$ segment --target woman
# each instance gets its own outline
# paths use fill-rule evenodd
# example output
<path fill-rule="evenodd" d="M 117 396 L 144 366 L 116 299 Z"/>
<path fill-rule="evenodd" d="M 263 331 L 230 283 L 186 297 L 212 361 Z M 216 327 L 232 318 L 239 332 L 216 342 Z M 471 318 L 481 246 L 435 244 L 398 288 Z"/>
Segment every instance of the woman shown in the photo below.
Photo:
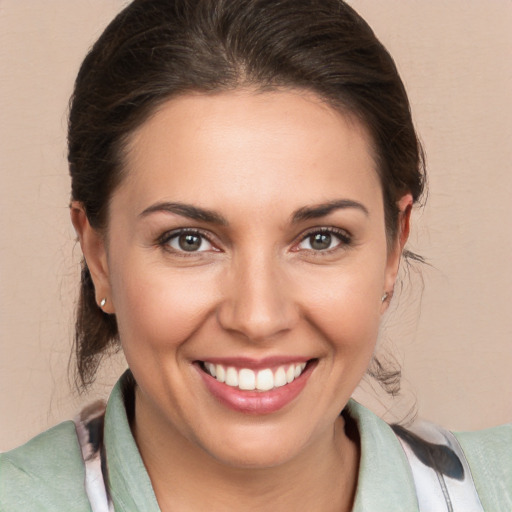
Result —
<path fill-rule="evenodd" d="M 362 19 L 340 0 L 282 0 L 192 1 L 137 0 L 127 7 L 110 25 L 85 60 L 77 79 L 69 123 L 69 159 L 72 182 L 71 216 L 85 257 L 76 338 L 79 374 L 84 387 L 91 383 L 102 354 L 120 342 L 130 367 L 112 393 L 104 418 L 99 405 L 84 410 L 76 426 L 67 422 L 2 457 L 1 508 L 37 509 L 152 510 L 417 510 L 437 504 L 429 498 L 440 494 L 443 506 L 472 504 L 462 510 L 508 510 L 511 503 L 510 428 L 455 438 L 439 429 L 427 441 L 396 426 L 395 431 L 349 398 L 368 368 L 381 368 L 372 360 L 380 320 L 389 305 L 408 233 L 411 208 L 423 191 L 422 153 L 411 121 L 407 97 L 392 60 Z M 417 466 L 439 480 L 436 488 L 417 477 Z"/>

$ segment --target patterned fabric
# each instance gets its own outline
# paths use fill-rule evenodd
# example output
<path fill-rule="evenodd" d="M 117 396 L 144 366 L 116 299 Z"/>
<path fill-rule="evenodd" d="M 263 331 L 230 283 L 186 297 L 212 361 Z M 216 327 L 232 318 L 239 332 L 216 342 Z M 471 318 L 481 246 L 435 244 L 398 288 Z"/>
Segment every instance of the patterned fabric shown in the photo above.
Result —
<path fill-rule="evenodd" d="M 409 430 L 397 424 L 391 426 L 403 448 L 411 468 L 417 493 L 420 512 L 484 512 L 477 493 L 468 463 L 458 442 L 451 432 L 427 422 L 416 422 Z M 85 408 L 74 421 L 85 467 L 85 488 L 93 512 L 115 512 L 109 496 L 106 459 L 103 441 L 103 432 L 106 403 L 98 401 Z"/>
<path fill-rule="evenodd" d="M 422 421 L 418 421 L 408 430 L 398 425 L 391 426 L 402 446 L 410 464 L 417 493 L 420 512 L 484 512 L 483 508 L 477 493 L 468 463 L 460 445 L 452 433 L 436 425 Z"/>
<path fill-rule="evenodd" d="M 84 462 L 75 424 L 71 421 L 65 421 L 40 434 L 18 448 L 0 454 L 0 511 L 27 512 L 56 511 L 91 512 L 91 503 L 86 493 L 86 466 L 89 474 L 91 464 Z M 100 473 L 96 463 L 96 471 L 105 490 L 103 508 L 110 511 L 108 499 L 112 501 L 116 512 L 156 512 L 160 510 L 151 482 L 131 431 L 134 414 L 133 378 L 128 371 L 119 380 L 112 390 L 105 414 L 103 431 L 90 425 L 81 437 L 92 446 L 92 453 L 99 454 L 100 470 L 103 458 L 104 471 Z M 403 446 L 390 426 L 362 405 L 350 399 L 345 411 L 360 438 L 361 452 L 357 487 L 353 512 L 419 512 L 417 487 Z M 476 432 L 456 432 L 455 436 L 467 459 L 484 510 L 488 512 L 512 512 L 512 425 L 503 425 Z M 445 440 L 428 439 L 429 443 L 436 445 L 447 444 Z M 89 415 L 84 413 L 77 421 L 87 424 Z M 442 463 L 438 467 L 450 470 L 450 464 Z M 93 413 L 89 419 L 98 421 L 98 416 Z M 450 477 L 440 472 L 444 480 L 448 482 Z M 450 497 L 455 512 L 457 503 Z M 445 502 L 439 510 L 448 510 Z M 90 452 L 85 451 L 85 458 L 89 459 Z M 457 476 L 457 464 L 452 469 Z M 108 498 L 105 483 L 108 479 Z M 438 454 L 446 451 L 434 449 Z M 470 507 L 463 512 L 473 512 Z"/>
<path fill-rule="evenodd" d="M 108 484 L 106 459 L 103 441 L 103 432 L 106 404 L 102 401 L 98 401 L 83 409 L 74 421 L 80 446 L 85 468 L 85 489 L 93 512 L 114 512 L 114 508 L 112 503 L 108 494 Z"/>

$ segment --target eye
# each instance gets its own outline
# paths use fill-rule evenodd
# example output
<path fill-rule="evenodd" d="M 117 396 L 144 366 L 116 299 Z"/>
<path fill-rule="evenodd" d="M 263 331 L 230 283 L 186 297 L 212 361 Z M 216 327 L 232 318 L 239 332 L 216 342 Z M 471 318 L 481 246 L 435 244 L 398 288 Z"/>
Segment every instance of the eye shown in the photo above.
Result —
<path fill-rule="evenodd" d="M 297 246 L 298 250 L 323 251 L 332 250 L 344 245 L 349 245 L 351 241 L 350 237 L 345 231 L 329 228 L 323 228 L 306 234 L 305 236 Z"/>
<path fill-rule="evenodd" d="M 185 252 L 189 253 L 198 252 L 202 252 L 214 250 L 212 243 L 206 238 L 206 236 L 196 231 L 186 231 L 172 232 L 163 236 L 159 243 L 175 252 Z"/>

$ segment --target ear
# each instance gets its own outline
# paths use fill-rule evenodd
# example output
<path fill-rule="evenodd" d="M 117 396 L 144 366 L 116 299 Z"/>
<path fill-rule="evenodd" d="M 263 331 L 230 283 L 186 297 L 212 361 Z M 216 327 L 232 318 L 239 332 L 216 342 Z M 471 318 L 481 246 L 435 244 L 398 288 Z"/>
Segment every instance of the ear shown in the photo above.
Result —
<path fill-rule="evenodd" d="M 396 236 L 392 246 L 389 248 L 385 279 L 385 288 L 382 294 L 387 294 L 386 299 L 382 302 L 385 310 L 392 296 L 394 287 L 398 272 L 401 256 L 405 245 L 408 239 L 410 231 L 410 219 L 413 202 L 412 194 L 408 193 L 401 197 L 397 203 L 397 207 L 399 211 L 399 216 Z"/>
<path fill-rule="evenodd" d="M 97 305 L 106 313 L 111 314 L 115 312 L 111 299 L 111 293 L 109 277 L 108 263 L 104 237 L 95 229 L 90 224 L 82 203 L 73 200 L 70 207 L 71 220 L 77 234 L 86 263 L 91 275 L 94 285 Z M 106 299 L 105 305 L 101 306 L 102 299 Z"/>

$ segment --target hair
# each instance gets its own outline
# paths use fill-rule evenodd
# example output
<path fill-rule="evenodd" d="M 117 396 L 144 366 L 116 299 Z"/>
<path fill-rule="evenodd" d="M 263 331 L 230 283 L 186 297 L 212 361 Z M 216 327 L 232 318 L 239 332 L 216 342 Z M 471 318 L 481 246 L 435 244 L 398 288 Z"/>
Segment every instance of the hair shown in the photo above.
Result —
<path fill-rule="evenodd" d="M 344 114 L 355 117 L 368 131 L 382 187 L 388 240 L 394 240 L 397 234 L 398 218 L 397 199 L 410 192 L 415 202 L 421 197 L 425 181 L 423 152 L 413 125 L 407 95 L 392 58 L 365 21 L 349 6 L 341 0 L 135 0 L 117 15 L 88 53 L 79 71 L 70 103 L 68 142 L 69 148 L 68 158 L 72 184 L 72 200 L 81 202 L 91 226 L 102 233 L 107 228 L 109 201 L 124 175 L 123 154 L 130 137 L 165 101 L 187 92 L 214 93 L 248 87 L 261 91 L 291 88 L 311 91 Z M 77 360 L 76 382 L 79 390 L 85 390 L 93 381 L 102 356 L 120 346 L 115 316 L 103 313 L 96 303 L 93 283 L 85 261 L 83 261 L 75 334 L 75 352 Z M 398 371 L 388 371 L 376 360 L 369 371 L 385 388 L 391 386 L 396 391 Z"/>

